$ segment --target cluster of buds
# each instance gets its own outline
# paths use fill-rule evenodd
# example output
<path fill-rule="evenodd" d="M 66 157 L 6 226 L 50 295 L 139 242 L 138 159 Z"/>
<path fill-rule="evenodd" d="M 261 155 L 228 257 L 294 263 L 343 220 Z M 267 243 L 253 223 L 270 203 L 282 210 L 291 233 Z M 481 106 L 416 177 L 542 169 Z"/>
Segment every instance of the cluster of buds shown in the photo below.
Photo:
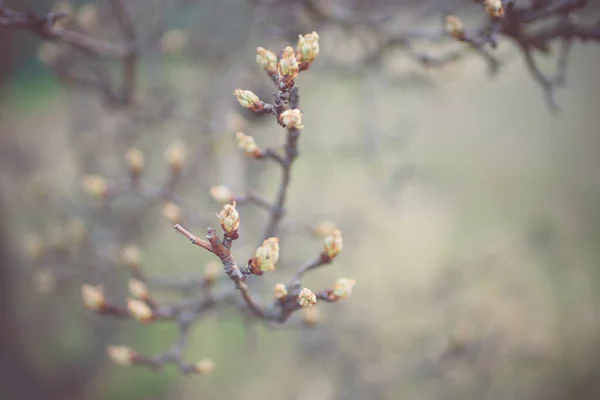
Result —
<path fill-rule="evenodd" d="M 234 198 L 234 196 L 230 190 L 225 186 L 219 185 L 221 186 L 215 186 L 211 187 L 209 191 L 210 195 L 215 201 L 219 203 L 224 204 L 231 202 Z"/>
<path fill-rule="evenodd" d="M 455 16 L 450 15 L 446 17 L 446 30 L 455 38 L 459 40 L 465 40 L 466 36 L 463 23 L 459 18 Z"/>
<path fill-rule="evenodd" d="M 278 61 L 277 68 L 280 80 L 286 84 L 289 87 L 293 86 L 293 81 L 297 78 L 299 71 L 299 65 L 295 55 L 294 48 L 287 46 L 283 51 L 280 60 Z"/>
<path fill-rule="evenodd" d="M 335 229 L 332 233 L 325 238 L 324 243 L 324 249 L 322 253 L 322 257 L 327 260 L 331 260 L 335 258 L 339 254 L 343 248 L 343 238 L 340 229 Z"/>
<path fill-rule="evenodd" d="M 217 216 L 220 222 L 222 228 L 227 234 L 234 235 L 239 227 L 240 221 L 239 213 L 236 209 L 236 203 L 234 200 L 231 204 L 226 204 L 221 211 Z"/>
<path fill-rule="evenodd" d="M 290 109 L 281 113 L 279 117 L 280 122 L 287 128 L 292 129 L 300 129 L 304 127 L 302 124 L 302 119 L 303 113 L 298 109 Z"/>
<path fill-rule="evenodd" d="M 184 144 L 180 141 L 176 141 L 169 146 L 165 154 L 165 158 L 170 169 L 171 173 L 176 174 L 180 173 L 184 165 L 186 158 L 186 152 Z"/>
<path fill-rule="evenodd" d="M 351 295 L 355 285 L 356 281 L 352 279 L 344 278 L 339 278 L 334 284 L 332 289 L 328 291 L 327 296 L 330 301 L 336 301 L 347 297 Z"/>
<path fill-rule="evenodd" d="M 144 155 L 140 149 L 136 148 L 131 148 L 126 151 L 125 158 L 126 162 L 131 174 L 132 178 L 137 179 L 142 173 L 144 169 L 145 163 L 145 159 Z"/>
<path fill-rule="evenodd" d="M 279 258 L 279 240 L 276 236 L 266 239 L 260 247 L 256 249 L 254 256 L 249 263 L 253 274 L 257 275 L 261 275 L 265 272 L 275 270 L 275 266 Z"/>
<path fill-rule="evenodd" d="M 256 58 L 256 62 L 270 74 L 272 75 L 277 73 L 278 69 L 278 59 L 276 54 L 262 47 L 257 47 L 256 51 L 257 53 Z"/>
<path fill-rule="evenodd" d="M 306 288 L 303 288 L 298 295 L 297 299 L 299 304 L 303 307 L 310 307 L 314 306 L 317 302 L 317 298 L 315 294 L 310 290 Z"/>
<path fill-rule="evenodd" d="M 311 63 L 315 60 L 320 50 L 318 41 L 319 37 L 317 33 L 313 31 L 312 33 L 307 34 L 303 36 L 299 34 L 296 57 L 299 63 L 301 63 L 301 70 L 307 69 Z"/>
<path fill-rule="evenodd" d="M 236 98 L 241 106 L 255 112 L 259 112 L 263 110 L 264 104 L 259 98 L 256 94 L 249 90 L 236 89 L 233 94 Z"/>
<path fill-rule="evenodd" d="M 97 198 L 103 198 L 107 196 L 108 192 L 109 186 L 106 180 L 102 177 L 98 175 L 86 175 L 83 180 L 83 186 L 86 192 L 91 196 Z"/>
<path fill-rule="evenodd" d="M 252 157 L 259 158 L 263 157 L 263 153 L 256 143 L 254 137 L 247 135 L 242 132 L 236 132 L 236 140 L 239 148 L 244 151 L 244 153 Z"/>
<path fill-rule="evenodd" d="M 505 13 L 505 9 L 504 8 L 501 0 L 485 0 L 484 3 L 485 8 L 488 15 L 493 18 L 499 18 L 503 17 Z"/>

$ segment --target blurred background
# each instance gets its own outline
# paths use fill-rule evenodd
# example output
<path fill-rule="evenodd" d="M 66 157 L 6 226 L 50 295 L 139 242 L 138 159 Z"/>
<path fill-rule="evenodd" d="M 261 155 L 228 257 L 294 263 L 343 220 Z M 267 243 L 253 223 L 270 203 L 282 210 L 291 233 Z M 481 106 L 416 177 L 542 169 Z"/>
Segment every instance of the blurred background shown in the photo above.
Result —
<path fill-rule="evenodd" d="M 600 172 L 597 95 L 600 48 L 594 43 L 572 44 L 565 85 L 555 92 L 560 113 L 551 113 L 543 92 L 512 42 L 502 39 L 491 53 L 500 61 L 496 74 L 478 53 L 440 34 L 443 16 L 452 11 L 469 27 L 485 21 L 485 12 L 471 1 L 340 1 L 126 0 L 136 34 L 135 87 L 128 89 L 121 62 L 76 51 L 61 43 L 45 41 L 26 29 L 0 29 L 0 200 L 2 204 L 0 387 L 4 399 L 341 399 L 600 399 L 598 383 L 600 256 Z M 261 147 L 282 148 L 285 132 L 268 117 L 256 117 L 240 107 L 231 92 L 237 88 L 249 89 L 270 102 L 274 86 L 255 61 L 257 45 L 279 51 L 313 29 L 319 32 L 321 51 L 315 63 L 297 79 L 304 123 L 280 236 L 282 257 L 276 271 L 250 281 L 251 292 L 268 301 L 273 283 L 287 281 L 299 265 L 317 255 L 323 244 L 313 231 L 325 221 L 333 221 L 344 234 L 344 250 L 332 264 L 308 275 L 303 284 L 311 288 L 326 287 L 342 276 L 358 281 L 352 297 L 336 304 L 319 304 L 317 324 L 307 323 L 315 314 L 296 313 L 284 327 L 272 328 L 240 316 L 234 306 L 205 316 L 194 328 L 183 358 L 190 362 L 209 357 L 216 365 L 208 376 L 184 376 L 171 365 L 160 371 L 114 365 L 106 354 L 107 345 L 122 344 L 149 355 L 164 353 L 178 336 L 171 323 L 142 324 L 97 315 L 84 308 L 79 290 L 83 283 L 103 285 L 111 299 L 124 305 L 130 273 L 118 255 L 125 245 L 139 246 L 144 271 L 171 276 L 199 276 L 211 258 L 172 230 L 174 218 L 199 235 L 219 223 L 214 215 L 222 208 L 209 194 L 210 187 L 224 184 L 237 194 L 251 190 L 274 199 L 280 175 L 275 165 L 247 158 L 236 146 L 235 131 L 253 135 Z M 187 154 L 184 172 L 173 191 L 186 203 L 179 218 L 165 210 L 164 198 L 126 194 L 106 203 L 92 197 L 81 186 L 85 176 L 97 175 L 116 183 L 128 177 L 124 154 L 134 145 L 146 155 L 142 181 L 155 188 L 170 180 L 165 151 L 176 142 L 183 143 Z M 71 13 L 61 26 L 113 43 L 124 40 L 108 1 L 12 0 L 4 6 L 41 15 L 57 9 Z M 239 207 L 243 225 L 233 253 L 248 259 L 259 240 L 267 217 L 263 210 L 246 203 Z M 394 32 L 429 32 L 418 40 L 389 44 Z M 416 51 L 436 57 L 459 52 L 441 65 L 419 62 Z M 545 72 L 555 68 L 554 59 L 541 56 L 538 63 Z M 577 16 L 595 21 L 600 13 L 591 6 Z"/>

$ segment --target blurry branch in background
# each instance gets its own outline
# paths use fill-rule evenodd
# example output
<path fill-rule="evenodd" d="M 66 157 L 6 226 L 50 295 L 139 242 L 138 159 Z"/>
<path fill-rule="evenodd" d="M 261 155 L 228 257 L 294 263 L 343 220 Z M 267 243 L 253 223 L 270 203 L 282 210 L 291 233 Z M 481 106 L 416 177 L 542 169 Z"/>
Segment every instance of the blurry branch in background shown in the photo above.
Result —
<path fill-rule="evenodd" d="M 44 15 L 39 15 L 33 12 L 20 12 L 5 8 L 0 0 L 0 28 L 11 28 L 27 30 L 48 42 L 40 49 L 40 59 L 51 67 L 63 83 L 84 89 L 101 92 L 107 104 L 115 106 L 134 106 L 138 63 L 137 38 L 133 20 L 123 0 L 108 0 L 111 12 L 121 34 L 123 42 L 117 43 L 96 39 L 87 35 L 85 24 L 98 17 L 98 11 L 95 6 L 87 6 L 85 17 L 75 21 L 69 16 L 70 7 L 66 6 L 67 10 L 57 10 Z M 68 58 L 70 49 L 77 50 L 96 61 L 100 59 L 119 61 L 122 66 L 121 83 L 115 88 L 106 65 L 94 63 L 88 74 L 78 74 Z M 66 48 L 59 45 L 66 45 Z"/>
<path fill-rule="evenodd" d="M 332 262 L 343 248 L 342 234 L 334 225 L 325 235 L 323 248 L 300 267 L 287 283 L 276 284 L 273 293 L 274 300 L 264 305 L 250 290 L 246 282 L 248 275 L 260 276 L 275 269 L 279 258 L 279 226 L 285 214 L 285 206 L 294 161 L 298 155 L 298 142 L 302 128 L 303 115 L 299 108 L 299 94 L 295 81 L 301 71 L 308 70 L 319 52 L 318 35 L 315 32 L 299 37 L 297 48 L 287 47 L 279 55 L 261 47 L 257 48 L 256 60 L 276 86 L 273 103 L 262 102 L 252 91 L 236 89 L 234 95 L 242 106 L 256 113 L 273 115 L 276 121 L 286 132 L 283 154 L 277 149 L 261 149 L 252 137 L 241 132 L 236 133 L 237 146 L 247 155 L 255 159 L 274 163 L 282 172 L 276 199 L 271 202 L 253 193 L 235 197 L 227 188 L 221 186 L 213 187 L 210 192 L 214 199 L 224 204 L 218 216 L 221 232 L 209 227 L 205 238 L 198 237 L 182 226 L 191 219 L 191 210 L 182 211 L 180 200 L 172 193 L 185 160 L 183 147 L 174 146 L 166 153 L 171 173 L 166 185 L 156 188 L 146 185 L 141 179 L 144 168 L 144 156 L 139 149 L 132 148 L 125 154 L 130 176 L 126 181 L 114 184 L 97 175 L 84 177 L 84 185 L 90 195 L 105 202 L 131 191 L 147 199 L 168 201 L 162 211 L 175 225 L 175 229 L 193 244 L 216 256 L 219 262 L 208 262 L 204 273 L 195 278 L 157 277 L 148 276 L 141 268 L 141 252 L 134 246 L 124 247 L 121 254 L 122 262 L 128 266 L 133 276 L 128 285 L 131 296 L 124 307 L 107 299 L 101 286 L 83 285 L 81 292 L 85 305 L 99 314 L 134 320 L 147 324 L 157 321 L 176 322 L 179 334 L 178 340 L 164 353 L 158 356 L 146 356 L 124 346 L 110 346 L 108 352 L 113 361 L 121 365 L 138 365 L 158 369 L 169 363 L 177 365 L 182 373 L 207 373 L 215 367 L 212 361 L 205 359 L 190 365 L 183 360 L 185 344 L 192 326 L 210 311 L 227 304 L 238 306 L 245 318 L 251 316 L 274 327 L 287 321 L 293 313 L 321 302 L 335 303 L 351 294 L 355 280 L 341 278 L 331 287 L 315 292 L 303 287 L 302 278 L 308 272 Z M 269 211 L 263 234 L 253 255 L 238 264 L 231 251 L 234 241 L 239 238 L 238 229 L 242 219 L 236 207 L 238 201 L 256 205 Z M 152 294 L 160 290 L 183 294 L 183 301 L 173 304 L 160 304 Z M 314 316 L 305 321 L 309 326 L 314 324 Z"/>
<path fill-rule="evenodd" d="M 350 40 L 354 35 L 363 43 L 366 50 L 359 63 L 377 65 L 385 55 L 396 49 L 402 50 L 415 61 L 425 67 L 440 67 L 458 60 L 473 51 L 485 59 L 491 73 L 497 73 L 502 62 L 493 54 L 500 38 L 507 38 L 516 43 L 532 76 L 542 89 L 550 110 L 555 114 L 559 108 L 554 97 L 555 89 L 564 84 L 570 47 L 575 39 L 582 42 L 600 40 L 600 20 L 588 26 L 576 18 L 574 12 L 588 9 L 588 0 L 533 0 L 522 6 L 511 0 L 474 0 L 485 16 L 484 24 L 474 29 L 466 28 L 460 19 L 447 11 L 451 7 L 457 8 L 457 4 L 434 1 L 424 2 L 421 6 L 425 15 L 439 15 L 446 25 L 440 23 L 440 29 L 397 30 L 398 22 L 394 19 L 406 8 L 415 6 L 410 1 L 390 3 L 386 2 L 368 2 L 368 6 L 359 1 L 336 8 L 329 3 L 312 0 L 300 0 L 293 3 L 295 14 L 302 15 L 309 19 L 311 25 L 321 29 L 333 26 L 345 32 L 342 40 Z M 416 50 L 416 43 L 441 43 L 453 37 L 469 46 L 465 48 L 453 50 L 437 56 Z M 543 73 L 534 58 L 535 50 L 550 57 L 554 42 L 561 44 L 556 62 L 556 72 L 551 76 Z M 292 7 L 290 2 L 279 0 L 252 0 L 253 4 L 264 11 L 275 6 Z M 356 69 L 357 61 L 352 60 L 351 66 Z"/>
<path fill-rule="evenodd" d="M 570 48 L 574 40 L 585 42 L 589 40 L 600 41 L 600 19 L 592 25 L 585 25 L 573 13 L 589 5 L 587 0 L 535 0 L 528 6 L 520 6 L 511 0 L 483 0 L 485 1 L 474 1 L 482 6 L 487 14 L 487 21 L 483 26 L 471 31 L 465 29 L 461 21 L 453 16 L 447 16 L 448 31 L 457 39 L 478 47 L 488 46 L 495 48 L 500 37 L 506 37 L 515 42 L 522 53 L 527 67 L 532 76 L 542 89 L 549 107 L 552 112 L 556 113 L 559 109 L 554 97 L 555 88 L 564 84 Z M 534 58 L 534 50 L 550 56 L 552 43 L 556 41 L 560 42 L 560 48 L 556 63 L 556 70 L 553 76 L 546 75 L 541 70 Z M 535 24 L 540 24 L 541 26 L 529 28 Z"/>

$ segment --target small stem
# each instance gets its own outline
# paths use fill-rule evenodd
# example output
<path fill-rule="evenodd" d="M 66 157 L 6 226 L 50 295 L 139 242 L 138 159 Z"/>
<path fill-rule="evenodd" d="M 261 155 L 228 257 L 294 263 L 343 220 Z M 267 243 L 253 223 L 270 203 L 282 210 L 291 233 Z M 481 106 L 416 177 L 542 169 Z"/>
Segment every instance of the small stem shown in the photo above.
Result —
<path fill-rule="evenodd" d="M 176 230 L 182 234 L 189 239 L 192 243 L 205 249 L 211 252 L 211 253 L 215 253 L 215 252 L 211 244 L 207 241 L 199 238 L 188 231 L 179 224 L 178 224 L 174 226 L 175 231 Z"/>

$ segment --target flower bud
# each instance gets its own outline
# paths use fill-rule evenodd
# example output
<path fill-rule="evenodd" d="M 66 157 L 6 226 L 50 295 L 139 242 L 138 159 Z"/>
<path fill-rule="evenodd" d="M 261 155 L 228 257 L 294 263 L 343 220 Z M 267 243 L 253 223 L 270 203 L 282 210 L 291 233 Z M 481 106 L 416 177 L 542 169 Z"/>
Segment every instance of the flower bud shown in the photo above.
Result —
<path fill-rule="evenodd" d="M 313 292 L 306 288 L 303 288 L 300 292 L 298 296 L 298 303 L 303 307 L 310 307 L 314 306 L 317 302 L 317 300 L 316 296 Z"/>
<path fill-rule="evenodd" d="M 295 56 L 293 48 L 288 46 L 284 50 L 282 54 L 281 58 L 278 63 L 278 72 L 281 77 L 289 81 L 295 79 L 298 75 L 299 71 L 299 67 L 298 62 Z"/>
<path fill-rule="evenodd" d="M 108 192 L 108 184 L 104 178 L 100 176 L 96 175 L 86 175 L 83 180 L 83 186 L 87 193 L 93 197 L 100 198 L 105 196 Z"/>
<path fill-rule="evenodd" d="M 172 202 L 168 202 L 164 204 L 162 211 L 164 216 L 173 224 L 177 224 L 181 223 L 182 219 L 182 215 L 183 213 L 181 208 L 176 204 Z"/>
<path fill-rule="evenodd" d="M 257 50 L 256 62 L 269 73 L 273 74 L 277 72 L 277 66 L 278 60 L 276 54 L 262 47 L 257 47 L 256 52 Z"/>
<path fill-rule="evenodd" d="M 315 59 L 319 53 L 319 43 L 318 41 L 319 37 L 317 33 L 313 31 L 312 33 L 307 34 L 303 36 L 299 35 L 297 50 L 297 59 L 299 63 L 305 62 L 312 63 Z"/>
<path fill-rule="evenodd" d="M 234 197 L 229 189 L 225 186 L 220 185 L 222 186 L 214 186 L 210 188 L 210 194 L 213 199 L 219 203 L 223 204 L 228 203 L 233 200 Z"/>
<path fill-rule="evenodd" d="M 201 375 L 205 375 L 211 373 L 214 369 L 215 368 L 215 364 L 212 360 L 205 358 L 204 358 L 194 364 L 194 369 L 197 373 Z"/>
<path fill-rule="evenodd" d="M 336 257 L 343 248 L 343 240 L 341 232 L 338 228 L 333 233 L 325 238 L 325 245 L 324 252 L 328 258 L 332 259 Z"/>
<path fill-rule="evenodd" d="M 140 250 L 137 246 L 133 245 L 128 245 L 123 247 L 120 255 L 121 259 L 125 265 L 131 268 L 137 268 L 140 266 L 141 258 L 141 254 Z"/>
<path fill-rule="evenodd" d="M 87 308 L 94 311 L 101 311 L 104 307 L 106 303 L 105 300 L 104 291 L 101 286 L 92 286 L 87 284 L 83 284 L 81 288 L 81 292 L 84 303 Z"/>
<path fill-rule="evenodd" d="M 503 16 L 504 16 L 505 11 L 501 0 L 485 0 L 484 4 L 486 8 L 486 11 L 490 17 L 495 18 L 499 18 Z"/>
<path fill-rule="evenodd" d="M 356 283 L 356 281 L 352 279 L 340 278 L 335 283 L 333 287 L 333 294 L 338 298 L 343 298 L 347 297 L 351 294 Z"/>
<path fill-rule="evenodd" d="M 131 298 L 127 300 L 127 307 L 131 315 L 137 320 L 141 322 L 147 322 L 151 321 L 153 317 L 153 313 L 151 309 L 145 302 Z"/>
<path fill-rule="evenodd" d="M 302 118 L 303 114 L 299 109 L 291 109 L 285 111 L 281 113 L 279 118 L 285 127 L 290 128 L 294 128 L 299 129 L 303 128 L 302 122 Z"/>
<path fill-rule="evenodd" d="M 178 29 L 170 29 L 163 34 L 160 40 L 160 48 L 163 53 L 169 54 L 176 53 L 180 51 L 186 46 L 188 38 L 187 34 L 185 31 Z"/>
<path fill-rule="evenodd" d="M 133 360 L 136 355 L 136 352 L 129 348 L 124 346 L 112 346 L 112 345 L 108 347 L 107 352 L 109 356 L 114 363 L 118 365 L 125 366 L 129 366 L 132 364 Z"/>
<path fill-rule="evenodd" d="M 235 208 L 236 204 L 235 200 L 231 205 L 226 203 L 221 211 L 217 216 L 219 220 L 224 231 L 228 233 L 232 233 L 238 229 L 240 223 L 239 214 Z"/>
<path fill-rule="evenodd" d="M 174 141 L 168 148 L 165 154 L 165 158 L 171 171 L 177 173 L 181 171 L 186 160 L 186 154 L 185 145 L 179 141 Z"/>
<path fill-rule="evenodd" d="M 233 92 L 238 101 L 241 106 L 251 109 L 255 108 L 255 103 L 261 102 L 257 95 L 252 92 L 248 90 L 237 89 Z"/>
<path fill-rule="evenodd" d="M 143 282 L 139 280 L 135 279 L 130 279 L 128 285 L 130 293 L 136 298 L 142 300 L 146 301 L 150 299 L 149 291 L 147 285 Z"/>
<path fill-rule="evenodd" d="M 257 145 L 253 137 L 245 134 L 241 132 L 237 132 L 236 137 L 238 148 L 244 151 L 247 155 L 256 157 L 261 155 L 262 153 L 260 149 Z"/>
<path fill-rule="evenodd" d="M 279 246 L 277 237 L 272 237 L 265 240 L 262 245 L 256 250 L 253 258 L 251 261 L 251 265 L 259 270 L 259 271 L 264 272 L 271 271 L 275 270 L 275 264 L 277 263 L 279 256 Z"/>
<path fill-rule="evenodd" d="M 454 37 L 459 40 L 465 40 L 465 35 L 464 26 L 462 22 L 458 17 L 450 15 L 446 17 L 446 30 Z"/>
<path fill-rule="evenodd" d="M 283 299 L 287 296 L 288 292 L 286 287 L 285 284 L 280 283 L 276 283 L 274 287 L 274 297 L 277 299 Z"/>
<path fill-rule="evenodd" d="M 138 176 L 142 173 L 144 168 L 145 162 L 145 158 L 143 153 L 139 149 L 135 148 L 131 148 L 127 150 L 125 155 L 125 159 L 130 170 L 133 175 Z"/>

